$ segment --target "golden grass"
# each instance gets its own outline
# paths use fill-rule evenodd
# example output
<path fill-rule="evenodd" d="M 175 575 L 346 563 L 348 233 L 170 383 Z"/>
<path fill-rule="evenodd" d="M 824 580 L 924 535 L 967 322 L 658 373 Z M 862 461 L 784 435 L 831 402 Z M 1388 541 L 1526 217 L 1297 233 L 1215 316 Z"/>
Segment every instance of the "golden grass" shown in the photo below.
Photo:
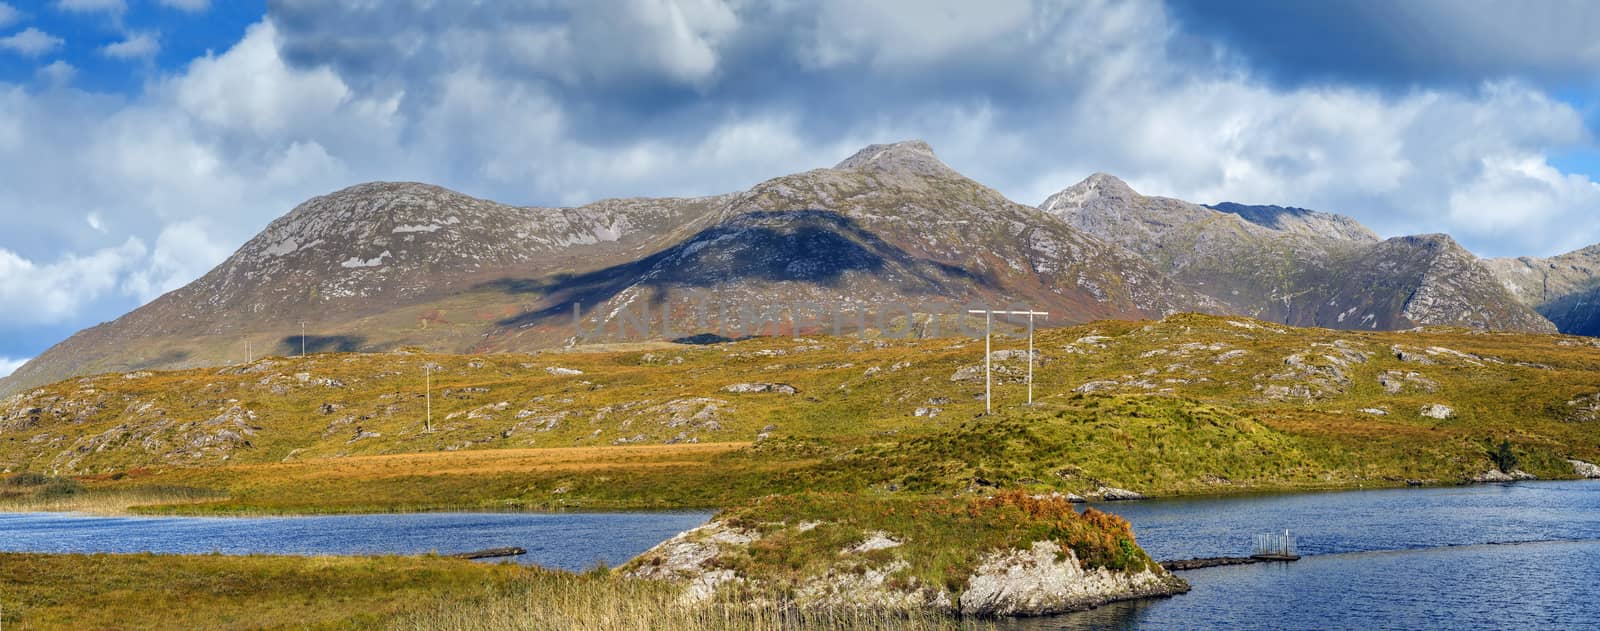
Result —
<path fill-rule="evenodd" d="M 776 631 L 780 629 L 919 631 L 987 628 L 929 613 L 852 610 L 803 613 L 782 605 L 780 598 L 689 605 L 682 602 L 680 585 L 628 579 L 606 572 L 574 574 L 506 564 L 489 564 L 434 557 L 324 557 L 129 555 L 59 555 L 0 553 L 0 627 L 7 629 L 399 629 L 480 631 L 546 630 L 643 631 Z"/>
<path fill-rule="evenodd" d="M 354 478 L 373 479 L 421 475 L 487 475 L 509 473 L 559 472 L 588 472 L 613 469 L 619 470 L 704 464 L 712 456 L 728 453 L 748 446 L 747 442 L 689 444 L 484 450 L 353 456 L 268 464 L 240 465 L 232 468 L 235 472 L 268 475 L 279 479 Z"/>
<path fill-rule="evenodd" d="M 728 600 L 699 604 L 685 604 L 681 586 L 601 575 L 537 574 L 518 583 L 507 593 L 487 594 L 479 598 L 462 601 L 442 601 L 389 619 L 392 628 L 437 631 L 776 631 L 806 629 L 860 631 L 934 631 L 994 628 L 990 623 L 960 620 L 932 612 L 853 609 L 803 611 L 785 604 L 781 597 Z"/>

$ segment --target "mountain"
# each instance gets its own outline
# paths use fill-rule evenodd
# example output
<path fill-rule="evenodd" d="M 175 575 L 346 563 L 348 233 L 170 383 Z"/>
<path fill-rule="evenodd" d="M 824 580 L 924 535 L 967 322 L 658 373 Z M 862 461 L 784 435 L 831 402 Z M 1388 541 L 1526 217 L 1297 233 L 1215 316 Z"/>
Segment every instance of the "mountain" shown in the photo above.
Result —
<path fill-rule="evenodd" d="M 1600 244 L 1551 258 L 1524 257 L 1491 259 L 1485 262 L 1509 291 L 1557 325 L 1561 332 L 1576 335 L 1600 336 Z"/>
<path fill-rule="evenodd" d="M 4 394 L 78 375 L 238 363 L 253 355 L 324 351 L 385 350 L 413 345 L 441 353 L 524 350 L 648 337 L 735 336 L 764 324 L 775 332 L 788 319 L 770 310 L 801 303 L 840 313 L 846 324 L 876 324 L 871 316 L 890 311 L 886 324 L 909 309 L 955 313 L 967 302 L 1028 305 L 1050 311 L 1053 325 L 1104 319 L 1145 319 L 1182 311 L 1224 311 L 1223 305 L 1173 282 L 1140 258 L 965 177 L 943 164 L 925 143 L 914 141 L 867 147 L 835 166 L 772 179 L 743 192 L 701 198 L 607 200 L 575 208 L 514 207 L 418 183 L 368 183 L 309 200 L 277 220 L 207 275 L 118 319 L 83 331 L 40 355 L 0 383 Z M 650 335 L 621 336 L 619 326 L 631 317 L 648 327 Z M 816 318 L 806 330 L 828 330 L 827 318 Z M 586 313 L 583 329 L 574 326 L 574 306 Z"/>
<path fill-rule="evenodd" d="M 1209 207 L 1175 199 L 1140 195 L 1118 177 L 1096 174 L 1048 198 L 1039 208 L 1093 235 L 1136 252 L 1181 283 L 1229 305 L 1237 313 L 1294 325 L 1373 330 L 1402 329 L 1423 325 L 1456 325 L 1482 329 L 1553 332 L 1553 325 L 1512 296 L 1481 261 L 1446 235 L 1409 236 L 1383 240 L 1350 217 L 1294 208 L 1225 204 Z"/>

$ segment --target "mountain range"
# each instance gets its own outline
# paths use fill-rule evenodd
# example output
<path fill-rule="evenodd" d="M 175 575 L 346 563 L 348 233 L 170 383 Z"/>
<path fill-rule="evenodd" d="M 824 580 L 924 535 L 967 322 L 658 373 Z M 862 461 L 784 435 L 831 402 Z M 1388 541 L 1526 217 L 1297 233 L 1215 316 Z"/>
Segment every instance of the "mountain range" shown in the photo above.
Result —
<path fill-rule="evenodd" d="M 868 146 L 835 166 L 771 179 L 742 192 L 696 198 L 612 199 L 572 208 L 513 207 L 421 183 L 366 183 L 308 200 L 271 224 L 210 273 L 117 319 L 79 332 L 0 381 L 0 395 L 84 374 L 221 365 L 267 354 L 417 348 L 438 352 L 520 351 L 618 341 L 616 324 L 634 317 L 658 338 L 716 339 L 730 331 L 800 334 L 828 331 L 828 325 L 765 317 L 745 307 L 811 304 L 835 313 L 868 313 L 891 303 L 953 314 L 964 304 L 1027 305 L 1050 312 L 1050 326 L 1104 319 L 1150 319 L 1180 312 L 1239 314 L 1295 325 L 1380 331 L 1434 325 L 1534 332 L 1600 333 L 1600 246 L 1550 259 L 1479 259 L 1444 234 L 1382 239 L 1350 217 L 1295 208 L 1194 203 L 1139 194 L 1116 177 L 1098 173 L 1032 208 L 952 170 L 922 141 Z M 938 326 L 939 318 L 919 311 L 913 321 Z M 575 309 L 587 324 L 574 326 Z"/>

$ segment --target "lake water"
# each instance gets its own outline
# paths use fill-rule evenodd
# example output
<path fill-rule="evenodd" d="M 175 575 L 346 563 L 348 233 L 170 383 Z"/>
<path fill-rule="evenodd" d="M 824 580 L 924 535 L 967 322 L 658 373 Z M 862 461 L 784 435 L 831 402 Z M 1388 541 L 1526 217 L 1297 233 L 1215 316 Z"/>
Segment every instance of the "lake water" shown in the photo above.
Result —
<path fill-rule="evenodd" d="M 1185 499 L 1111 504 L 1100 507 L 1130 519 L 1141 544 L 1157 559 L 1249 555 L 1253 534 L 1290 529 L 1304 558 L 1297 562 L 1214 568 L 1180 573 L 1194 586 L 1190 593 L 1171 598 L 1118 603 L 1089 612 L 1049 618 L 1006 622 L 1001 627 L 1018 631 L 1069 629 L 1474 629 L 1523 628 L 1600 629 L 1600 482 L 1534 482 L 1503 485 Z M 0 551 L 328 554 L 454 553 L 501 546 L 522 546 L 530 552 L 516 561 L 578 571 L 602 561 L 615 566 L 681 531 L 705 523 L 709 512 L 574 514 L 414 514 L 276 518 L 113 518 L 63 514 L 0 514 Z"/>
<path fill-rule="evenodd" d="M 711 512 L 691 512 L 530 514 L 526 513 L 440 513 L 260 518 L 107 517 L 57 513 L 0 513 L 0 551 L 55 552 L 132 552 L 317 555 L 455 553 L 510 546 L 526 548 L 527 555 L 508 558 L 517 562 L 576 571 L 592 567 L 599 561 L 615 567 L 675 534 L 707 522 Z"/>
<path fill-rule="evenodd" d="M 1118 603 L 1089 612 L 1010 623 L 1005 628 L 1030 631 L 1062 629 L 1599 629 L 1600 623 L 1600 482 L 1577 481 L 1154 501 L 1100 506 L 1129 519 L 1142 546 L 1156 559 L 1249 555 L 1253 534 L 1290 529 L 1304 558 L 1297 562 L 1211 568 L 1180 573 L 1194 589 L 1174 598 Z"/>

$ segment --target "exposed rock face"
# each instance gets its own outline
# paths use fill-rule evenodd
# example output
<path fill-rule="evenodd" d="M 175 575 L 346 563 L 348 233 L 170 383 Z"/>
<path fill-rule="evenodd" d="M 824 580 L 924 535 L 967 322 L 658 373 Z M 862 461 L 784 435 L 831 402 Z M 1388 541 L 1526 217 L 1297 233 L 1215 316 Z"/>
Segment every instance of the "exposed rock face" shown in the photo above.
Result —
<path fill-rule="evenodd" d="M 1046 199 L 1040 208 L 1087 232 L 1138 253 L 1170 275 L 1246 315 L 1301 326 L 1375 330 L 1406 329 L 1421 325 L 1454 325 L 1485 329 L 1549 332 L 1554 326 L 1516 300 L 1478 259 L 1443 234 L 1382 240 L 1350 218 L 1300 209 L 1230 204 L 1208 207 L 1173 199 L 1140 195 L 1114 176 L 1097 174 Z"/>
<path fill-rule="evenodd" d="M 1555 323 L 1561 332 L 1576 335 L 1600 336 L 1600 244 L 1551 258 L 1524 257 L 1492 259 L 1486 262 L 1506 288 L 1522 301 Z"/>
<path fill-rule="evenodd" d="M 714 568 L 714 563 L 724 552 L 753 542 L 760 538 L 759 532 L 737 528 L 722 522 L 714 521 L 700 527 L 683 532 L 652 548 L 639 558 L 647 561 L 634 565 L 627 573 L 629 577 L 650 579 L 687 581 L 689 586 L 683 597 L 687 602 L 700 602 L 710 599 L 722 584 L 738 580 L 733 571 Z"/>
<path fill-rule="evenodd" d="M 1072 550 L 1063 551 L 1053 542 L 1034 542 L 1029 550 L 1013 550 L 991 553 L 969 580 L 967 589 L 960 595 L 959 604 L 961 614 L 976 616 L 1038 616 L 1086 609 L 1120 600 L 1185 592 L 1189 588 L 1182 580 L 1166 573 L 1158 574 L 1148 569 L 1137 573 L 1118 573 L 1102 568 L 1084 570 Z"/>
<path fill-rule="evenodd" d="M 998 550 L 985 553 L 956 600 L 941 586 L 922 584 L 915 579 L 895 578 L 909 566 L 904 559 L 870 560 L 871 553 L 897 548 L 903 544 L 888 533 L 874 532 L 862 541 L 838 551 L 838 564 L 819 576 L 811 576 L 794 586 L 795 604 L 808 608 L 877 608 L 936 611 L 977 616 L 1033 616 L 1083 610 L 1115 601 L 1188 592 L 1188 584 L 1156 565 L 1137 571 L 1121 572 L 1103 568 L 1085 569 L 1075 553 L 1049 541 L 1033 542 L 1026 550 Z M 676 536 L 631 560 L 623 570 L 628 577 L 674 581 L 687 585 L 682 599 L 689 603 L 709 601 L 724 584 L 760 584 L 763 578 L 742 576 L 722 565 L 729 555 L 747 554 L 746 547 L 764 538 L 760 532 L 715 521 Z M 806 521 L 793 527 L 796 532 L 808 532 L 823 523 Z"/>
<path fill-rule="evenodd" d="M 1094 495 L 1100 499 L 1106 501 L 1130 501 L 1147 499 L 1145 495 L 1137 492 L 1113 487 L 1101 486 L 1095 491 Z"/>
<path fill-rule="evenodd" d="M 775 393 L 789 395 L 794 395 L 798 393 L 797 389 L 790 385 L 778 383 L 737 383 L 723 387 L 721 391 L 732 393 Z"/>
<path fill-rule="evenodd" d="M 1520 470 L 1513 470 L 1509 472 L 1504 472 L 1496 468 L 1494 468 L 1470 478 L 1473 483 L 1500 483 L 1539 479 L 1533 475 Z"/>
<path fill-rule="evenodd" d="M 447 352 L 521 350 L 621 339 L 728 337 L 785 332 L 792 318 L 762 310 L 765 305 L 819 304 L 845 312 L 876 314 L 889 304 L 954 311 L 966 303 L 1029 304 L 1050 312 L 1052 326 L 1101 319 L 1154 319 L 1181 311 L 1222 312 L 1224 305 L 1179 285 L 1139 257 L 964 177 L 940 162 L 924 142 L 870 146 L 835 166 L 768 180 L 747 191 L 703 198 L 607 200 L 575 208 L 513 207 L 418 183 L 370 183 L 309 200 L 272 224 L 208 275 L 116 320 L 78 333 L 0 382 L 0 394 L 87 373 L 215 365 L 244 359 L 246 339 L 258 355 L 300 351 L 299 322 L 307 322 L 309 351 L 386 350 L 411 345 Z M 582 331 L 572 323 L 575 306 L 586 314 Z M 716 311 L 695 313 L 696 303 Z"/>
<path fill-rule="evenodd" d="M 1567 461 L 1573 466 L 1575 475 L 1588 479 L 1600 479 L 1600 466 L 1580 460 L 1570 459 Z"/>

